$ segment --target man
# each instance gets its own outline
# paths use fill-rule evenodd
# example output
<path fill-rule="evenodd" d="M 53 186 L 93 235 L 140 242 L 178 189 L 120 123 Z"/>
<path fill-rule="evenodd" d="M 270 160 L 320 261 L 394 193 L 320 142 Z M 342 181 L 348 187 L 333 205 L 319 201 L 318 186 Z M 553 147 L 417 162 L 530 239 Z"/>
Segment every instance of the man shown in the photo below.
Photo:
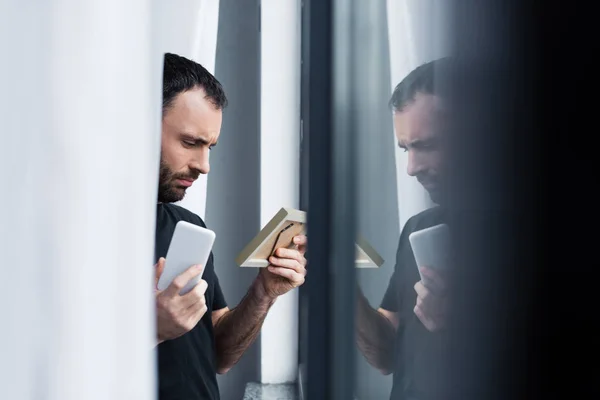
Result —
<path fill-rule="evenodd" d="M 357 309 L 357 336 L 359 348 L 369 363 L 385 374 L 394 373 L 392 399 L 418 399 L 443 398 L 443 379 L 444 369 L 440 361 L 443 348 L 446 307 L 444 278 L 426 266 L 417 266 L 408 239 L 410 233 L 445 222 L 445 212 L 443 206 L 436 206 L 418 214 L 409 219 L 402 231 L 398 246 L 395 270 L 381 304 L 377 311 L 372 308 L 359 290 Z M 447 122 L 444 102 L 439 92 L 439 80 L 434 79 L 438 73 L 448 67 L 449 60 L 443 59 L 421 65 L 404 78 L 394 90 L 390 103 L 393 113 L 394 126 L 399 147 L 408 153 L 407 173 L 417 178 L 435 203 L 444 204 L 444 133 Z M 420 280 L 419 269 L 427 282 L 427 286 Z"/>
<path fill-rule="evenodd" d="M 238 361 L 244 352 L 256 338 L 269 309 L 279 296 L 302 284 L 305 276 L 304 237 L 296 237 L 297 249 L 278 249 L 269 267 L 261 270 L 244 298 L 236 308 L 229 310 L 214 269 L 212 253 L 205 266 L 193 266 L 176 278 L 166 290 L 156 292 L 159 398 L 163 400 L 172 399 L 220 399 L 216 373 L 225 373 Z M 182 220 L 206 227 L 201 218 L 187 210 L 171 203 L 182 200 L 186 191 L 200 175 L 209 173 L 208 153 L 217 143 L 221 131 L 222 111 L 227 102 L 222 86 L 206 69 L 191 60 L 172 54 L 166 54 L 164 65 L 161 156 L 156 229 L 156 283 L 162 272 L 166 254 L 176 223 Z M 182 296 L 178 294 L 188 281 L 203 271 L 202 280 L 192 291 Z"/>

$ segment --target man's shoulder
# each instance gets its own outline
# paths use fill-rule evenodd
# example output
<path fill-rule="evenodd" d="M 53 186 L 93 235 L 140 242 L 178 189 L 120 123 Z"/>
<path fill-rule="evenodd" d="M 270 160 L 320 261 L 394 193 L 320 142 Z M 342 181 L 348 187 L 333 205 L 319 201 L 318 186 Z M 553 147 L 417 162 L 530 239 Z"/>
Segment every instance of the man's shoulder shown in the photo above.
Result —
<path fill-rule="evenodd" d="M 182 220 L 188 222 L 204 227 L 206 227 L 205 223 L 201 217 L 185 208 L 175 204 L 171 203 L 162 204 L 170 215 L 178 221 Z"/>
<path fill-rule="evenodd" d="M 434 206 L 423 211 L 411 217 L 406 223 L 404 229 L 408 233 L 409 233 L 443 223 L 445 219 L 445 211 L 442 207 L 438 206 Z"/>

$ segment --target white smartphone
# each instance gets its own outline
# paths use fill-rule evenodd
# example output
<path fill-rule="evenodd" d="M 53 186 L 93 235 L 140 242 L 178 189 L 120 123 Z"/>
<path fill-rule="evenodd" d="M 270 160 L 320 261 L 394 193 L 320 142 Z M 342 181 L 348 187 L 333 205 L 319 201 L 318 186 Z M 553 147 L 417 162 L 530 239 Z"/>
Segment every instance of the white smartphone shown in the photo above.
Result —
<path fill-rule="evenodd" d="M 416 263 L 418 267 L 428 267 L 432 269 L 442 271 L 448 268 L 448 262 L 450 251 L 450 235 L 448 226 L 445 223 L 414 232 L 409 235 L 409 239 Z M 421 279 L 424 281 L 420 271 Z"/>
<path fill-rule="evenodd" d="M 214 242 L 216 234 L 210 230 L 185 221 L 180 221 L 176 224 L 167 254 L 164 269 L 157 286 L 159 290 L 164 290 L 170 285 L 174 278 L 186 270 L 193 265 L 199 264 L 205 267 L 210 255 Z M 202 277 L 203 271 L 202 273 L 190 280 L 186 286 L 180 292 L 181 295 L 186 294 L 195 287 Z"/>

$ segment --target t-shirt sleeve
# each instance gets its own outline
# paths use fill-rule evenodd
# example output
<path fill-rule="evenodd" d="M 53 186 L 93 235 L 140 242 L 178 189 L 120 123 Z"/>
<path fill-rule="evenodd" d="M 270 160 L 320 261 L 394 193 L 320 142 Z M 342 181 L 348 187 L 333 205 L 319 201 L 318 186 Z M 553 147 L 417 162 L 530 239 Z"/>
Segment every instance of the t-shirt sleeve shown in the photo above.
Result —
<path fill-rule="evenodd" d="M 209 262 L 212 263 L 213 273 L 214 286 L 212 306 L 212 310 L 219 310 L 228 307 L 223 293 L 215 270 L 214 269 L 214 258 L 211 253 L 211 255 Z M 206 228 L 206 225 L 202 219 L 198 216 L 194 214 L 194 219 L 196 224 L 205 228 Z"/>
<path fill-rule="evenodd" d="M 398 312 L 399 308 L 399 302 L 400 296 L 398 286 L 397 272 L 395 270 L 391 277 L 386 291 L 380 306 L 382 309 L 393 312 Z"/>
<path fill-rule="evenodd" d="M 414 217 L 407 221 L 404 228 L 401 233 L 398 245 L 394 270 L 389 282 L 388 287 L 381 303 L 380 308 L 393 312 L 399 312 L 400 308 L 400 304 L 402 297 L 402 293 L 403 269 L 404 271 L 408 250 L 410 253 L 409 236 L 414 229 L 415 219 Z"/>
<path fill-rule="evenodd" d="M 219 310 L 224 308 L 227 307 L 227 304 L 223 293 L 217 276 L 215 272 L 214 275 L 214 291 L 212 309 L 215 310 Z"/>

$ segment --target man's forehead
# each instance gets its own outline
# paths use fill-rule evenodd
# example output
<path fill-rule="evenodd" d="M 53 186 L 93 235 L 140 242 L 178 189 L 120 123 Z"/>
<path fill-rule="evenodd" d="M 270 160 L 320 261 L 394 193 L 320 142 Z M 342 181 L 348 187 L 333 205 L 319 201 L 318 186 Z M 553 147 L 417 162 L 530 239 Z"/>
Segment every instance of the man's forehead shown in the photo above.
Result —
<path fill-rule="evenodd" d="M 430 94 L 424 94 L 418 93 L 412 101 L 406 105 L 400 110 L 394 112 L 394 116 L 403 119 L 413 119 L 417 118 L 428 119 L 434 118 L 445 113 L 445 102 L 438 96 Z"/>
<path fill-rule="evenodd" d="M 432 131 L 437 125 L 445 123 L 445 110 L 442 102 L 437 96 L 429 95 L 417 95 L 414 101 L 399 111 L 394 112 L 394 126 L 397 134 L 411 136 L 420 134 L 424 131 Z"/>
<path fill-rule="evenodd" d="M 219 118 L 222 116 L 222 110 L 216 109 L 213 103 L 207 98 L 203 88 L 198 88 L 179 93 L 175 98 L 171 106 L 167 111 L 165 117 L 171 117 L 181 119 L 200 120 L 208 117 Z"/>
<path fill-rule="evenodd" d="M 180 134 L 186 134 L 198 139 L 203 139 L 214 143 L 218 138 L 221 129 L 222 117 L 222 110 L 216 109 L 212 103 L 204 97 L 204 91 L 202 89 L 180 93 L 174 100 L 172 105 L 163 116 L 163 124 Z"/>

